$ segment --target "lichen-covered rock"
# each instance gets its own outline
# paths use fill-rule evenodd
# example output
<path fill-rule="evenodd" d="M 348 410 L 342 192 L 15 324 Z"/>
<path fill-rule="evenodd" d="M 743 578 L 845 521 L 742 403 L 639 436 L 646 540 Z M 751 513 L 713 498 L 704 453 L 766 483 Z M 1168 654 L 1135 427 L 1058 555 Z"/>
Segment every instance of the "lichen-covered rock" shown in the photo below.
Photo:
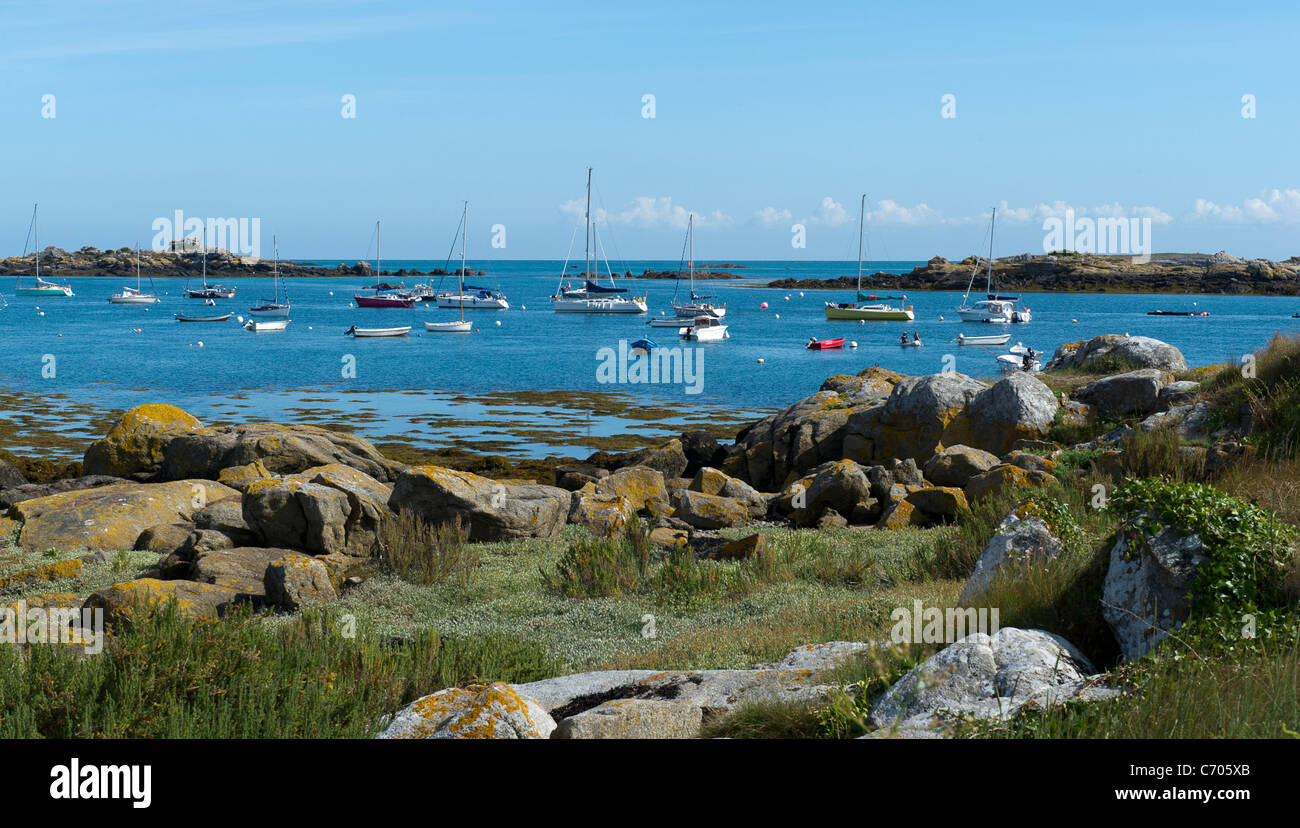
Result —
<path fill-rule="evenodd" d="M 148 404 L 136 407 L 124 413 L 106 435 L 88 448 L 83 459 L 83 470 L 88 475 L 108 475 L 118 477 L 151 477 L 159 472 L 163 466 L 166 450 L 172 439 L 203 427 L 200 421 L 177 407 L 164 404 Z"/>
<path fill-rule="evenodd" d="M 1112 549 L 1102 596 L 1102 612 L 1116 639 L 1126 660 L 1137 660 L 1188 619 L 1190 606 L 1189 587 L 1192 580 L 1208 556 L 1208 551 L 1197 535 L 1180 533 L 1169 527 L 1162 527 L 1154 536 L 1143 535 L 1136 549 L 1122 531 Z"/>
<path fill-rule="evenodd" d="M 973 572 L 962 590 L 959 601 L 966 606 L 977 600 L 995 579 L 1012 569 L 1022 571 L 1057 557 L 1062 549 L 1060 541 L 1045 521 L 1035 516 L 1025 517 L 1012 513 L 1003 520 L 977 561 Z"/>
<path fill-rule="evenodd" d="M 655 514 L 667 514 L 671 509 L 664 475 L 656 469 L 644 466 L 631 466 L 619 469 L 595 482 L 593 489 L 596 494 L 604 496 L 614 495 L 624 498 L 632 507 L 634 513 Z"/>
<path fill-rule="evenodd" d="M 185 580 L 160 580 L 149 577 L 115 584 L 91 594 L 82 606 L 88 609 L 104 609 L 106 622 L 110 624 L 129 622 L 139 614 L 152 612 L 174 601 L 179 616 L 194 619 L 216 619 L 240 602 L 241 598 L 239 591 L 211 584 L 202 584 Z"/>
<path fill-rule="evenodd" d="M 143 405 L 126 412 L 105 437 L 90 445 L 83 462 L 85 474 L 106 474 L 141 480 L 165 481 L 195 478 L 217 479 L 223 469 L 250 465 L 260 460 L 267 471 L 277 474 L 294 474 L 315 467 L 336 463 L 347 465 L 381 481 L 391 481 L 406 467 L 385 457 L 368 442 L 353 435 L 305 425 L 257 423 L 237 426 L 207 427 L 180 409 L 167 405 Z M 232 482 L 243 482 L 245 477 L 231 477 Z"/>
<path fill-rule="evenodd" d="M 251 463 L 227 467 L 220 470 L 216 480 L 242 493 L 255 481 L 276 476 L 265 467 L 265 464 L 260 460 L 256 460 Z"/>
<path fill-rule="evenodd" d="M 1103 415 L 1114 416 L 1124 416 L 1136 414 L 1146 414 L 1156 411 L 1161 405 L 1160 393 L 1164 386 L 1173 381 L 1173 375 L 1165 371 L 1149 368 L 1101 378 L 1076 392 L 1078 398 L 1096 406 Z"/>
<path fill-rule="evenodd" d="M 939 450 L 924 465 L 924 477 L 939 486 L 964 487 L 970 479 L 1000 464 L 998 456 L 986 451 L 961 444 L 957 444 Z"/>
<path fill-rule="evenodd" d="M 287 549 L 250 547 L 238 547 L 205 551 L 197 554 L 188 580 L 224 587 L 250 596 L 265 597 L 264 579 L 267 567 L 273 562 L 294 552 Z"/>
<path fill-rule="evenodd" d="M 704 713 L 699 706 L 684 700 L 644 699 L 618 699 L 605 702 L 561 721 L 551 738 L 560 739 L 684 739 L 698 737 Z"/>
<path fill-rule="evenodd" d="M 674 516 L 698 528 L 707 530 L 746 525 L 750 520 L 748 507 L 739 500 L 687 490 L 680 493 Z"/>
<path fill-rule="evenodd" d="M 1017 466 L 1028 471 L 1040 471 L 1050 473 L 1055 469 L 1056 463 L 1051 459 L 1043 455 L 1029 452 L 1016 450 L 1010 452 L 1003 456 L 1002 461 Z"/>
<path fill-rule="evenodd" d="M 769 554 L 769 545 L 764 534 L 754 533 L 741 538 L 725 542 L 718 546 L 714 553 L 715 557 L 726 560 L 740 560 Z"/>
<path fill-rule="evenodd" d="M 660 446 L 653 447 L 617 456 L 613 461 L 615 469 L 620 469 L 635 466 L 650 468 L 660 473 L 663 478 L 669 479 L 683 476 L 688 464 L 681 440 L 675 438 Z"/>
<path fill-rule="evenodd" d="M 930 728 L 935 722 L 964 716 L 988 719 L 1008 718 L 1030 701 L 1046 705 L 1079 694 L 1094 669 L 1086 657 L 1064 638 L 1043 631 L 1003 627 L 993 634 L 973 633 L 942 650 L 908 673 L 881 696 L 871 710 L 870 719 L 877 727 Z"/>
<path fill-rule="evenodd" d="M 568 464 L 554 467 L 555 486 L 571 491 L 576 491 L 581 489 L 589 483 L 593 484 L 598 480 L 609 475 L 609 470 L 598 466 L 587 464 Z"/>
<path fill-rule="evenodd" d="M 29 586 L 39 583 L 77 577 L 81 572 L 86 559 L 83 557 L 51 562 L 9 573 L 0 576 L 0 589 Z"/>
<path fill-rule="evenodd" d="M 944 439 L 945 434 L 975 397 L 986 390 L 984 383 L 956 372 L 935 374 L 907 379 L 896 384 L 880 414 L 877 433 L 873 434 L 875 459 L 910 458 L 920 463 L 927 461 L 942 443 L 960 443 L 960 439 Z M 955 428 L 958 433 L 970 430 L 959 422 Z"/>
<path fill-rule="evenodd" d="M 54 548 L 67 550 L 82 549 L 113 551 L 134 548 L 142 533 L 161 524 L 191 522 L 196 512 L 212 501 L 238 495 L 234 491 L 220 484 L 203 480 L 183 480 L 156 484 L 122 483 L 89 489 L 76 490 L 20 502 L 10 509 L 11 516 L 24 522 L 19 542 L 24 549 L 35 550 Z"/>
<path fill-rule="evenodd" d="M 733 479 L 728 475 L 717 469 L 709 467 L 702 467 L 695 474 L 688 488 L 693 491 L 711 495 L 718 495 L 728 480 Z"/>
<path fill-rule="evenodd" d="M 330 464 L 305 470 L 296 476 L 311 483 L 330 487 L 343 493 L 348 501 L 345 549 L 320 550 L 324 552 L 343 552 L 349 554 L 368 554 L 378 540 L 382 525 L 394 516 L 388 505 L 394 485 L 381 482 L 354 468 L 340 464 Z"/>
<path fill-rule="evenodd" d="M 571 496 L 569 492 L 555 487 L 539 485 L 505 485 L 470 473 L 433 466 L 421 466 L 407 470 L 397 479 L 388 507 L 399 514 L 413 513 L 434 524 L 448 524 L 459 518 L 465 522 L 470 540 L 511 540 L 530 537 L 554 537 L 563 527 L 569 511 Z"/>
<path fill-rule="evenodd" d="M 888 505 L 875 525 L 875 529 L 886 530 L 901 529 L 917 525 L 920 516 L 916 514 L 915 506 L 907 500 L 901 500 Z"/>
<path fill-rule="evenodd" d="M 1021 490 L 1049 487 L 1055 480 L 1054 476 L 1046 472 L 1028 470 L 1008 463 L 1004 463 L 971 479 L 964 489 L 968 502 L 973 504 L 1006 488 Z"/>
<path fill-rule="evenodd" d="M 242 503 L 243 516 L 265 545 L 300 549 L 315 553 L 323 553 L 349 550 L 347 527 L 350 509 L 348 497 L 344 492 L 329 486 L 306 482 L 296 478 L 270 478 L 252 483 L 245 493 Z"/>
<path fill-rule="evenodd" d="M 185 543 L 194 528 L 193 524 L 176 522 L 164 524 L 148 528 L 139 535 L 133 547 L 133 549 L 151 551 L 164 556 L 173 553 Z"/>
<path fill-rule="evenodd" d="M 927 517 L 930 522 L 950 522 L 969 509 L 964 492 L 959 487 L 923 487 L 907 494 L 906 500 Z"/>
<path fill-rule="evenodd" d="M 1068 343 L 1059 347 L 1046 367 L 1047 371 L 1074 369 L 1086 371 L 1105 372 L 1120 368 L 1152 368 L 1164 371 L 1182 371 L 1188 369 L 1184 357 L 1176 347 L 1150 337 L 1104 334 L 1083 342 Z"/>
<path fill-rule="evenodd" d="M 587 488 L 573 493 L 567 522 L 583 526 L 596 537 L 611 537 L 620 533 L 630 518 L 636 516 L 636 508 L 632 502 L 617 494 L 599 494 L 594 491 L 594 486 L 590 484 Z"/>
<path fill-rule="evenodd" d="M 122 478 L 104 475 L 89 475 L 80 477 L 57 480 L 47 483 L 30 483 L 0 490 L 0 511 L 8 512 L 13 506 L 21 502 L 42 498 L 50 495 L 131 482 Z"/>
<path fill-rule="evenodd" d="M 419 699 L 397 713 L 377 737 L 382 739 L 405 738 L 493 739 L 547 739 L 556 728 L 555 720 L 536 701 L 523 695 L 510 685 L 497 682 L 490 684 L 475 684 L 460 688 L 450 688 Z"/>
<path fill-rule="evenodd" d="M 337 596 L 329 571 L 322 562 L 314 558 L 290 552 L 268 563 L 264 572 L 263 584 L 268 601 L 278 607 L 291 611 L 299 609 L 306 605 L 336 600 Z"/>

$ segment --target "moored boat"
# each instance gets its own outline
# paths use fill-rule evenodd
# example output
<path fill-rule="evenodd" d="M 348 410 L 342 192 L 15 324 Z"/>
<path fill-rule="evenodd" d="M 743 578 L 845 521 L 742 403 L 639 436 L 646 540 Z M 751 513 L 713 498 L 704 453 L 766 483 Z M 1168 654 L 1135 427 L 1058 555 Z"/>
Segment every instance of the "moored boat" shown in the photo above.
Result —
<path fill-rule="evenodd" d="M 252 332 L 265 332 L 284 331 L 290 323 L 291 320 L 285 319 L 249 319 L 244 323 L 244 328 Z"/>
<path fill-rule="evenodd" d="M 892 321 L 911 321 L 915 318 L 911 306 L 895 306 L 882 302 L 872 302 L 876 297 L 862 291 L 861 284 L 866 193 L 861 197 L 857 275 L 855 298 L 854 302 L 825 302 L 825 317 L 830 320 Z"/>
<path fill-rule="evenodd" d="M 173 314 L 178 322 L 223 322 L 229 320 L 233 314 L 229 313 L 211 316 L 189 316 L 183 313 L 179 313 Z"/>
<path fill-rule="evenodd" d="M 412 326 L 404 326 L 385 328 L 359 328 L 355 325 L 344 332 L 344 335 L 350 335 L 356 338 L 405 337 L 410 331 Z"/>
<path fill-rule="evenodd" d="M 839 337 L 821 340 L 812 337 L 806 346 L 807 349 L 814 350 L 826 350 L 843 348 L 845 343 L 845 337 Z"/>
<path fill-rule="evenodd" d="M 592 242 L 594 233 L 590 207 L 592 171 L 589 167 L 588 172 L 586 209 L 585 213 L 586 241 L 584 280 L 583 287 L 574 289 L 563 284 L 564 275 L 568 268 L 567 256 L 561 272 L 561 283 L 557 288 L 556 294 L 551 297 L 553 310 L 558 313 L 645 313 L 647 309 L 645 297 L 626 297 L 627 290 L 615 287 L 611 271 L 609 287 L 601 286 L 591 279 L 594 264 L 598 264 L 599 254 L 593 250 Z"/>
<path fill-rule="evenodd" d="M 274 259 L 273 274 L 273 281 L 275 296 L 272 300 L 262 300 L 262 304 L 249 309 L 248 313 L 253 317 L 265 319 L 289 319 L 291 307 L 286 296 L 282 302 L 280 295 L 280 280 L 278 268 L 278 238 L 273 235 L 273 255 Z"/>
<path fill-rule="evenodd" d="M 728 327 L 715 317 L 707 315 L 702 315 L 694 318 L 691 323 L 680 330 L 680 336 L 685 339 L 700 341 L 720 341 L 729 338 Z"/>
<path fill-rule="evenodd" d="M 968 336 L 960 333 L 952 341 L 957 342 L 961 346 L 998 346 L 1006 344 L 1009 340 L 1011 335 L 1009 332 L 1005 334 Z"/>
<path fill-rule="evenodd" d="M 14 296 L 31 297 L 54 297 L 58 296 L 71 297 L 75 295 L 69 283 L 59 284 L 42 278 L 40 274 L 40 254 L 38 228 L 38 205 L 34 205 L 31 229 L 33 242 L 35 273 L 35 285 L 23 286 L 21 276 L 16 280 L 14 292 Z"/>
<path fill-rule="evenodd" d="M 138 245 L 136 255 L 137 283 L 136 288 L 124 287 L 122 291 L 109 297 L 108 302 L 115 304 L 145 305 L 156 304 L 162 302 L 155 293 L 143 293 L 141 287 L 140 257 Z"/>

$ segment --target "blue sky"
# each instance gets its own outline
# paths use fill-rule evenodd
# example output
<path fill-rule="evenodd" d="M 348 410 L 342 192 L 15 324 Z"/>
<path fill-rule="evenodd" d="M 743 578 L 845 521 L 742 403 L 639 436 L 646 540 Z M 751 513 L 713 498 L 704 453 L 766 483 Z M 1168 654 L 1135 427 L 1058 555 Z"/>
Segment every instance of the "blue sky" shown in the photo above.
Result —
<path fill-rule="evenodd" d="M 33 201 L 41 203 L 41 243 L 65 247 L 149 244 L 155 217 L 259 217 L 265 255 L 273 232 L 285 257 L 361 258 L 371 254 L 374 221 L 384 220 L 384 258 L 444 258 L 465 199 L 471 201 L 470 258 L 563 258 L 589 165 L 594 167 L 602 237 L 621 258 L 677 258 L 686 211 L 697 212 L 696 258 L 706 260 L 854 258 L 859 195 L 869 193 L 870 255 L 875 258 L 962 257 L 981 247 L 990 205 L 1001 205 L 996 254 L 1043 251 L 1043 218 L 1063 212 L 1152 218 L 1153 248 L 1283 258 L 1300 253 L 1300 89 L 1295 49 L 1300 9 L 1295 3 L 708 3 L 605 3 L 231 2 L 196 4 L 120 2 L 0 3 L 0 147 L 0 256 L 21 251 Z M 487 246 L 495 223 L 506 226 L 506 247 Z M 790 247 L 794 223 L 806 227 L 807 247 Z M 343 95 L 356 95 L 356 118 L 342 118 Z M 956 96 L 956 118 L 942 118 L 943 95 Z M 1243 95 L 1254 95 L 1255 118 L 1242 118 Z M 641 117 L 646 94 L 655 95 L 655 118 Z M 54 95 L 54 118 L 42 117 L 45 95 Z"/>

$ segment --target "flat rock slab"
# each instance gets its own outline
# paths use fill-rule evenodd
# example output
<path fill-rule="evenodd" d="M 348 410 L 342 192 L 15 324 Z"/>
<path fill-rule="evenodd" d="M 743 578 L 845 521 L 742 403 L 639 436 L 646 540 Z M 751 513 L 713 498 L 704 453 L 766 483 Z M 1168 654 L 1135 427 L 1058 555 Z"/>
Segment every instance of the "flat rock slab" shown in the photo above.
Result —
<path fill-rule="evenodd" d="M 480 684 L 459 688 L 450 688 L 421 698 L 399 711 L 376 738 L 388 739 L 545 739 L 550 737 L 556 726 L 551 716 L 534 700 L 523 695 L 509 685 L 500 682 L 487 685 Z"/>
<path fill-rule="evenodd" d="M 21 502 L 11 507 L 10 516 L 25 522 L 19 537 L 19 545 L 28 550 L 63 549 L 84 549 L 109 551 L 132 549 L 144 530 L 163 524 L 191 522 L 195 513 L 212 501 L 239 495 L 234 490 L 212 481 L 195 479 L 156 484 L 121 483 L 96 488 L 64 492 Z"/>

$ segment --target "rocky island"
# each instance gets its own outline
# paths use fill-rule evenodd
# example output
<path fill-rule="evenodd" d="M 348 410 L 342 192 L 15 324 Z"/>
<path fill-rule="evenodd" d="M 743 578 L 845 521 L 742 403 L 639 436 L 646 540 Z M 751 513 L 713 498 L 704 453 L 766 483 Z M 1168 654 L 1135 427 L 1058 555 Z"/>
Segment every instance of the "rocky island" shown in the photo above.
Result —
<path fill-rule="evenodd" d="M 1212 255 L 1175 253 L 1153 254 L 1149 263 L 1134 263 L 1129 256 L 1107 256 L 1062 252 L 1044 255 L 1022 254 L 993 260 L 993 281 L 999 291 L 1115 293 L 1246 294 L 1283 296 L 1300 295 L 1300 256 L 1277 262 L 1264 259 L 1242 259 L 1221 251 Z M 877 273 L 863 279 L 873 289 L 904 290 L 965 291 L 976 269 L 976 288 L 982 291 L 988 259 L 972 255 L 955 264 L 939 256 L 905 274 Z M 832 279 L 786 279 L 770 282 L 767 287 L 783 289 L 822 289 L 853 290 L 857 278 L 846 276 Z"/>

